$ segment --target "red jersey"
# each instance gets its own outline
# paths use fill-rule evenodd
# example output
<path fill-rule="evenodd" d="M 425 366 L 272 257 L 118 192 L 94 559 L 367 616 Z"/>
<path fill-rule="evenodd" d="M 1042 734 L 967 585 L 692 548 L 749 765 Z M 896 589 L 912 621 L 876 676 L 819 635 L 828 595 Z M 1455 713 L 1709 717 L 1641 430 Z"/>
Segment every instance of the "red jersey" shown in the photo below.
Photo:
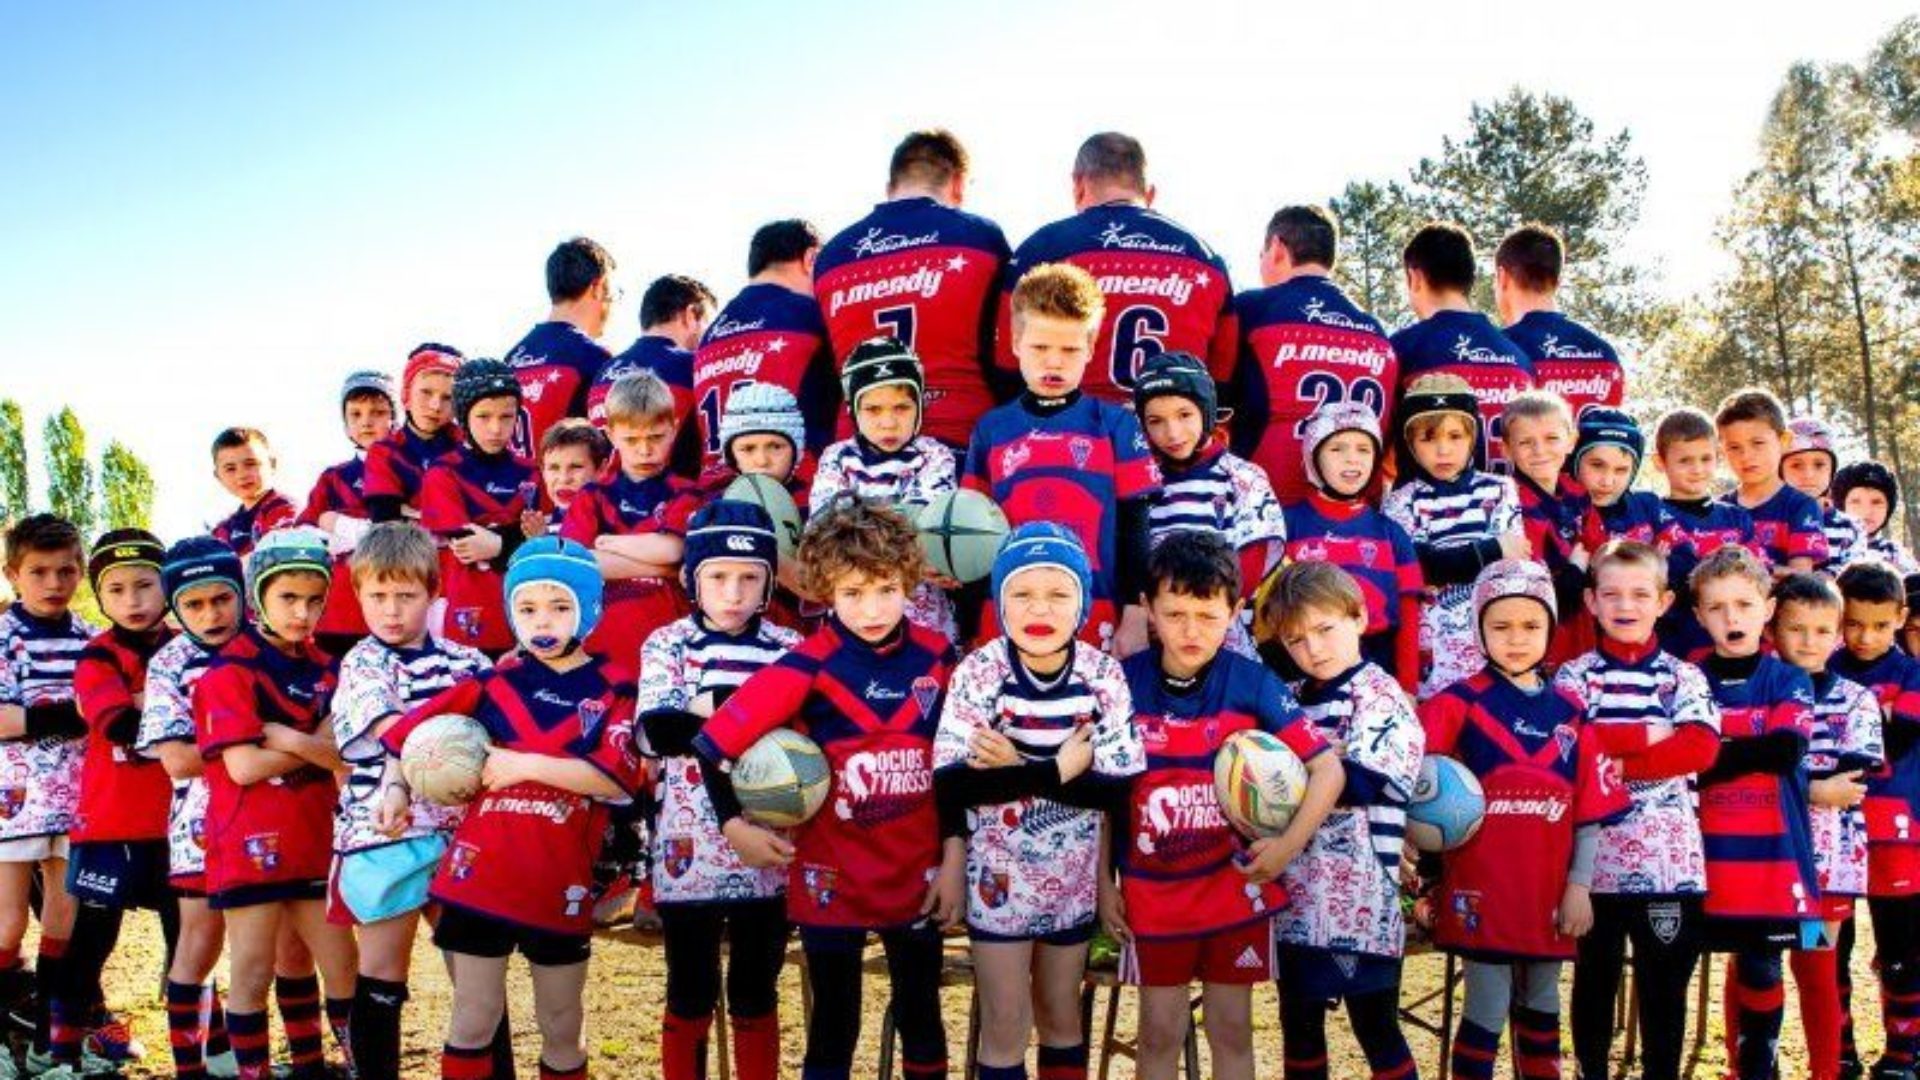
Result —
<path fill-rule="evenodd" d="M 669 526 L 667 513 L 676 497 L 693 485 L 666 473 L 636 481 L 617 471 L 609 480 L 592 482 L 581 490 L 568 508 L 559 534 L 592 550 L 596 539 L 604 535 L 680 534 L 685 528 Z M 641 646 L 653 631 L 691 612 L 677 576 L 606 579 L 603 617 L 585 643 L 588 649 L 629 669 L 638 670 Z"/>
<path fill-rule="evenodd" d="M 830 618 L 819 630 L 746 681 L 704 727 L 695 744 L 708 761 L 732 762 L 775 727 L 791 726 L 819 744 L 833 773 L 827 805 L 793 834 L 796 853 L 789 870 L 788 907 L 790 919 L 801 926 L 883 929 L 914 923 L 942 857 L 940 828 L 933 790 L 932 747 L 944 691 L 956 660 L 951 643 L 904 620 L 894 635 L 878 645 L 865 642 Z"/>
<path fill-rule="evenodd" d="M 608 819 L 608 802 L 544 784 L 525 782 L 482 793 L 467 809 L 430 886 L 430 896 L 443 903 L 552 934 L 585 935 L 592 932 L 592 872 Z M 628 800 L 640 782 L 641 763 L 634 742 L 634 674 L 595 658 L 568 672 L 558 672 L 533 659 L 505 664 L 486 674 L 456 684 L 405 714 L 381 739 L 390 753 L 400 754 L 408 735 L 424 721 L 445 714 L 467 714 L 482 724 L 497 747 L 549 757 L 584 760 L 613 781 Z"/>
<path fill-rule="evenodd" d="M 269 532 L 295 522 L 299 511 L 280 491 L 268 490 L 251 506 L 240 506 L 227 517 L 210 528 L 211 535 L 232 549 L 243 558 L 249 554 L 258 540 Z"/>
<path fill-rule="evenodd" d="M 410 424 L 403 424 L 385 439 L 371 445 L 367 451 L 361 495 L 366 500 L 385 498 L 397 499 L 406 507 L 416 507 L 420 488 L 425 472 L 434 462 L 460 447 L 459 430 L 450 423 L 431 436 L 418 434 Z"/>
<path fill-rule="evenodd" d="M 566 322 L 551 321 L 537 324 L 503 357 L 521 387 L 521 403 L 511 446 L 514 453 L 531 458 L 538 453 L 545 431 L 565 418 L 587 418 L 590 389 L 602 368 L 612 359 L 610 352 L 578 327 Z"/>
<path fill-rule="evenodd" d="M 174 634 L 163 625 L 149 634 L 134 634 L 114 626 L 90 639 L 73 669 L 76 703 L 89 728 L 82 765 L 79 806 L 69 837 L 74 842 L 165 840 L 172 782 L 158 760 L 146 758 L 133 748 L 137 737 L 148 661 Z"/>
<path fill-rule="evenodd" d="M 442 542 L 463 535 L 469 523 L 485 528 L 519 530 L 521 511 L 538 506 L 538 471 L 526 460 L 507 453 L 487 455 L 465 445 L 432 465 L 421 484 L 420 524 Z M 455 642 L 497 654 L 515 642 L 503 599 L 504 556 L 489 562 L 463 563 L 445 546 L 440 553 L 442 580 L 441 594 L 447 605 L 443 635 Z"/>
<path fill-rule="evenodd" d="M 1470 841 L 1444 855 L 1442 876 L 1434 897 L 1435 942 L 1448 951 L 1486 961 L 1573 959 L 1577 939 L 1557 932 L 1554 918 L 1566 887 L 1577 827 L 1601 824 L 1625 816 L 1631 802 L 1617 764 L 1603 753 L 1574 696 L 1550 686 L 1530 695 L 1504 678 L 1484 670 L 1447 688 L 1418 707 L 1429 754 L 1457 757 L 1480 780 L 1487 803 L 1482 825 Z"/>
<path fill-rule="evenodd" d="M 1700 665 L 1720 711 L 1722 752 L 1739 741 L 1785 731 L 1796 736 L 1801 748 L 1791 775 L 1755 772 L 1696 782 L 1696 794 L 1707 872 L 1706 915 L 1725 919 L 1806 920 L 1820 917 L 1818 878 L 1810 826 L 1805 750 L 1814 730 L 1814 697 L 1810 676 L 1775 656 L 1763 654 L 1747 658 L 1707 657 Z"/>
<path fill-rule="evenodd" d="M 325 656 L 307 642 L 296 656 L 284 653 L 250 626 L 225 646 L 196 685 L 193 696 L 197 745 L 206 762 L 204 778 L 208 789 L 206 872 L 208 895 L 252 895 L 271 900 L 273 888 L 325 880 L 332 857 L 333 814 L 337 793 L 333 773 L 308 764 L 280 776 L 243 787 L 229 777 L 222 751 L 234 745 L 264 743 L 264 725 L 275 722 L 310 735 L 328 714 L 333 681 Z"/>
<path fill-rule="evenodd" d="M 722 462 L 718 428 L 733 389 L 746 382 L 768 382 L 792 392 L 803 411 L 806 438 L 798 468 L 809 477 L 821 451 L 832 441 L 842 402 L 838 368 L 819 309 L 813 297 L 774 283 L 749 284 L 721 309 L 701 341 L 694 358 L 692 381 L 706 468 Z"/>
<path fill-rule="evenodd" d="M 1911 733 L 1920 725 L 1920 662 L 1893 648 L 1872 661 L 1861 661 L 1844 648 L 1835 654 L 1830 666 L 1835 673 L 1869 688 L 1880 705 L 1888 746 L 1887 761 L 1866 775 L 1867 794 L 1862 806 L 1866 817 L 1869 849 L 1869 895 L 1876 897 L 1907 897 L 1920 895 L 1920 748 L 1916 747 Z"/>
<path fill-rule="evenodd" d="M 357 454 L 353 459 L 323 469 L 298 519 L 301 524 L 318 526 L 321 515 L 328 512 L 367 520 L 371 516 L 365 501 L 366 459 Z M 369 632 L 352 585 L 348 553 L 332 557 L 332 573 L 325 606 L 316 633 L 363 636 Z"/>

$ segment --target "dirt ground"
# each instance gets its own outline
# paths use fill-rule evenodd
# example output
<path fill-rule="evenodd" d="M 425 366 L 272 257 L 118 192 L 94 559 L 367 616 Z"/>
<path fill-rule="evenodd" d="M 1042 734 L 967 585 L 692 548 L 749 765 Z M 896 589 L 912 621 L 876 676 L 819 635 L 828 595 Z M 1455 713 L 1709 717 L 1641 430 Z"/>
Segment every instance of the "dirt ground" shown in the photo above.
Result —
<path fill-rule="evenodd" d="M 664 967 L 657 941 L 608 934 L 596 943 L 589 983 L 587 1040 L 593 1076 L 604 1078 L 658 1077 L 658 1037 Z M 162 952 L 156 921 L 143 915 L 130 918 L 121 948 L 108 969 L 107 987 L 110 1003 L 127 1017 L 148 1050 L 148 1058 L 128 1076 L 170 1076 L 164 1011 L 156 995 Z M 416 954 L 402 1075 L 413 1077 L 438 1076 L 437 1055 L 450 1001 L 450 990 L 436 950 L 423 941 Z M 1870 930 L 1864 925 L 1855 958 L 1855 1014 L 1863 1053 L 1877 1056 L 1880 1046 Z M 1262 1077 L 1279 1077 L 1280 1045 L 1274 989 L 1270 984 L 1255 989 L 1258 1057 Z M 782 981 L 786 1075 L 799 1075 L 802 1041 L 800 975 L 790 963 Z M 534 1077 L 538 1045 L 533 1030 L 531 1000 L 522 969 L 515 967 L 512 1005 L 522 1077 Z M 855 1076 L 876 1076 L 879 1028 L 885 993 L 879 979 L 870 977 L 866 985 L 865 1024 Z M 967 987 L 953 984 L 944 992 L 954 1078 L 960 1080 L 969 1004 Z M 1720 1048 L 1719 990 L 1723 979 L 1716 966 L 1707 1044 L 1694 1075 L 1703 1078 L 1721 1076 L 1726 1060 Z M 1439 985 L 1443 958 L 1430 954 L 1408 960 L 1402 1002 L 1411 1001 Z M 1337 1014 L 1331 1026 L 1334 1077 L 1365 1076 L 1363 1061 Z M 1783 1057 L 1783 1077 L 1805 1076 L 1797 1007 L 1790 989 Z M 1423 1074 L 1437 1077 L 1438 1038 L 1409 1026 L 1408 1035 Z M 1134 1022 L 1130 994 L 1121 1005 L 1116 1035 L 1130 1039 Z M 1094 1071 L 1098 1077 L 1101 1057 L 1098 1042 L 1106 1007 L 1104 991 L 1096 1007 Z M 1111 1076 L 1133 1076 L 1132 1064 L 1123 1057 L 1114 1060 Z M 1430 1021 L 1438 1019 L 1438 1004 L 1421 1011 Z M 1499 1076 L 1511 1076 L 1504 1062 Z"/>

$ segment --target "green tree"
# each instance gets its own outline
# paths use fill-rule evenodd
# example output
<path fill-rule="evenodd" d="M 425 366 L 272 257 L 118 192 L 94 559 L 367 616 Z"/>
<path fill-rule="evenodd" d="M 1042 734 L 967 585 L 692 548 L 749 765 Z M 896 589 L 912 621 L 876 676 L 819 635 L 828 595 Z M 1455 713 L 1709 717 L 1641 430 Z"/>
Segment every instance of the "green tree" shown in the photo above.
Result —
<path fill-rule="evenodd" d="M 87 453 L 85 431 L 72 409 L 68 406 L 47 420 L 43 429 L 43 450 L 48 479 L 48 503 L 51 511 L 75 523 L 84 534 L 92 534 L 94 521 L 94 475 Z"/>
<path fill-rule="evenodd" d="M 117 440 L 110 441 L 102 456 L 100 471 L 101 503 L 101 524 L 105 529 L 128 528 L 150 529 L 155 487 L 151 473 L 146 464 L 129 448 Z"/>
<path fill-rule="evenodd" d="M 9 399 L 0 402 L 0 523 L 26 515 L 30 496 L 29 473 L 24 415 L 18 403 Z"/>
<path fill-rule="evenodd" d="M 1329 207 L 1339 220 L 1341 235 L 1339 256 L 1332 276 L 1362 306 L 1392 330 L 1413 320 L 1404 292 L 1401 251 L 1418 218 L 1405 191 L 1398 183 L 1350 182 L 1340 195 L 1330 200 Z"/>

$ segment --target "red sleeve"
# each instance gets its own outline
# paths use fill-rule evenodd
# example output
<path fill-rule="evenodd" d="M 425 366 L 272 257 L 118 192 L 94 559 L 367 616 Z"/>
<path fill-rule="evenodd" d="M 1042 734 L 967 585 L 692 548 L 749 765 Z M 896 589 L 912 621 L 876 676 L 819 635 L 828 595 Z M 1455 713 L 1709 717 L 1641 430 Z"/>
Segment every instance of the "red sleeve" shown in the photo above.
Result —
<path fill-rule="evenodd" d="M 316 526 L 320 515 L 332 508 L 329 504 L 328 494 L 331 469 L 321 471 L 296 520 L 298 524 Z"/>
<path fill-rule="evenodd" d="M 461 680 L 405 713 L 382 736 L 380 741 L 390 754 L 397 755 L 401 753 L 408 735 L 428 719 L 447 714 L 472 715 L 482 701 L 484 675 Z"/>
<path fill-rule="evenodd" d="M 205 673 L 193 688 L 193 699 L 197 744 L 203 757 L 210 760 L 217 757 L 225 747 L 243 743 L 259 744 L 265 739 L 254 692 L 252 673 L 243 665 L 231 662 L 218 662 Z"/>
<path fill-rule="evenodd" d="M 281 497 L 272 501 L 262 514 L 255 527 L 256 535 L 263 535 L 276 529 L 296 523 L 298 510 L 290 501 Z"/>
<path fill-rule="evenodd" d="M 76 662 L 73 675 L 73 685 L 76 703 L 83 718 L 97 730 L 110 718 L 134 706 L 133 694 L 125 673 L 115 659 L 113 652 L 103 644 L 89 643 Z"/>
<path fill-rule="evenodd" d="M 600 532 L 599 507 L 600 499 L 598 486 L 591 484 L 579 492 L 568 508 L 560 528 L 560 537 L 574 541 L 591 549 Z"/>
<path fill-rule="evenodd" d="M 471 522 L 471 516 L 458 489 L 458 478 L 450 467 L 435 465 L 426 472 L 421 485 L 419 500 L 420 525 L 430 532 L 441 535 L 457 532 Z"/>
<path fill-rule="evenodd" d="M 1455 748 L 1466 718 L 1467 703 L 1456 694 L 1444 691 L 1417 706 L 1417 712 L 1425 737 L 1425 752 L 1429 754 L 1448 754 Z"/>
<path fill-rule="evenodd" d="M 1242 580 L 1242 598 L 1251 602 L 1266 577 L 1274 552 L 1275 540 L 1263 537 L 1239 549 L 1238 554 Z M 1284 548 L 1279 553 L 1284 562 Z"/>
<path fill-rule="evenodd" d="M 381 496 L 405 498 L 404 486 L 392 468 L 392 456 L 395 452 L 393 444 L 385 440 L 374 444 L 368 448 L 363 485 L 365 497 L 372 498 Z"/>
<path fill-rule="evenodd" d="M 1581 520 L 1580 543 L 1589 553 L 1597 552 L 1599 548 L 1605 544 L 1608 538 L 1607 531 L 1598 508 L 1590 505 L 1585 509 Z"/>
<path fill-rule="evenodd" d="M 760 738 L 775 728 L 788 725 L 796 717 L 811 691 L 820 663 L 806 642 L 749 678 L 703 726 L 700 736 L 727 760 L 735 760 Z"/>
<path fill-rule="evenodd" d="M 1596 824 L 1616 819 L 1625 814 L 1632 804 L 1617 763 L 1602 750 L 1594 733 L 1594 725 L 1582 724 L 1579 740 L 1579 779 L 1575 794 L 1574 816 L 1576 825 Z"/>
<path fill-rule="evenodd" d="M 1647 751 L 1651 725 L 1638 723 L 1600 723 L 1591 725 L 1596 741 L 1604 752 L 1616 758 L 1627 758 Z"/>
<path fill-rule="evenodd" d="M 1712 729 L 1702 724 L 1688 723 L 1680 726 L 1669 739 L 1645 748 L 1642 752 L 1621 761 L 1623 776 L 1628 780 L 1658 780 L 1695 774 L 1709 768 L 1717 756 L 1720 740 Z M 1598 725 L 1603 730 L 1608 727 L 1634 727 L 1638 725 Z"/>
<path fill-rule="evenodd" d="M 1399 601 L 1399 615 L 1395 635 L 1395 656 L 1399 682 L 1409 694 L 1417 694 L 1420 678 L 1419 622 L 1420 618 L 1419 597 L 1416 593 L 1402 595 Z"/>

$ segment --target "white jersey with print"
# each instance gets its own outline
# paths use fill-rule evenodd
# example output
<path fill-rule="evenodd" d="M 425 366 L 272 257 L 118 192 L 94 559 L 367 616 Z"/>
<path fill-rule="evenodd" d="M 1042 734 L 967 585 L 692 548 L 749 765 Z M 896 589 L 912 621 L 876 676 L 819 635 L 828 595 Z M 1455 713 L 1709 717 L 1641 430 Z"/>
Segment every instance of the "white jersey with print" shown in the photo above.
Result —
<path fill-rule="evenodd" d="M 929 436 L 918 436 L 897 454 L 875 455 L 864 452 L 856 438 L 833 443 L 822 452 L 807 499 L 814 513 L 823 512 L 838 495 L 847 494 L 902 509 L 909 517 L 941 495 L 957 489 L 957 468 L 953 450 Z M 953 640 L 959 634 L 952 604 L 945 591 L 930 582 L 921 582 L 909 597 L 906 616 L 910 622 Z"/>
<path fill-rule="evenodd" d="M 1876 695 L 1860 684 L 1828 672 L 1815 680 L 1814 731 L 1804 763 L 1813 774 L 1830 774 L 1844 767 L 1853 768 L 1884 763 L 1883 719 Z M 1868 845 L 1865 812 L 1858 806 L 1848 808 L 1814 805 L 1810 809 L 1810 824 L 1821 893 L 1842 896 L 1866 896 L 1868 883 Z"/>
<path fill-rule="evenodd" d="M 1443 550 L 1509 534 L 1525 533 L 1517 492 L 1512 479 L 1486 471 L 1476 471 L 1444 484 L 1416 478 L 1389 492 L 1382 502 L 1382 513 L 1404 529 L 1416 547 Z M 1419 644 L 1430 665 L 1419 687 L 1418 698 L 1423 701 L 1457 681 L 1478 672 L 1486 663 L 1472 615 L 1471 583 L 1458 583 L 1440 587 L 1436 595 L 1422 601 Z"/>
<path fill-rule="evenodd" d="M 0 841 L 66 834 L 78 808 L 81 766 L 85 737 L 46 737 L 0 742 Z M 79 616 L 69 613 L 45 618 L 34 616 L 18 601 L 0 615 L 0 704 L 24 707 L 74 701 L 73 673 L 81 652 L 96 631 Z"/>
<path fill-rule="evenodd" d="M 135 750 L 150 759 L 159 759 L 158 746 L 170 742 L 184 742 L 191 748 L 197 743 L 192 704 L 192 689 L 213 660 L 213 654 L 184 632 L 172 638 L 150 659 L 146 675 L 144 703 Z M 174 780 L 168 818 L 170 877 L 190 877 L 205 873 L 207 790 L 203 776 Z"/>
<path fill-rule="evenodd" d="M 1153 548 L 1181 529 L 1209 532 L 1223 536 L 1237 553 L 1255 544 L 1271 544 L 1275 555 L 1282 553 L 1287 539 L 1284 516 L 1267 474 L 1255 464 L 1224 450 L 1205 462 L 1180 471 L 1164 468 L 1161 497 L 1149 508 L 1149 541 Z M 1223 647 L 1253 659 L 1260 658 L 1251 636 L 1252 612 L 1250 604 L 1230 631 Z"/>

